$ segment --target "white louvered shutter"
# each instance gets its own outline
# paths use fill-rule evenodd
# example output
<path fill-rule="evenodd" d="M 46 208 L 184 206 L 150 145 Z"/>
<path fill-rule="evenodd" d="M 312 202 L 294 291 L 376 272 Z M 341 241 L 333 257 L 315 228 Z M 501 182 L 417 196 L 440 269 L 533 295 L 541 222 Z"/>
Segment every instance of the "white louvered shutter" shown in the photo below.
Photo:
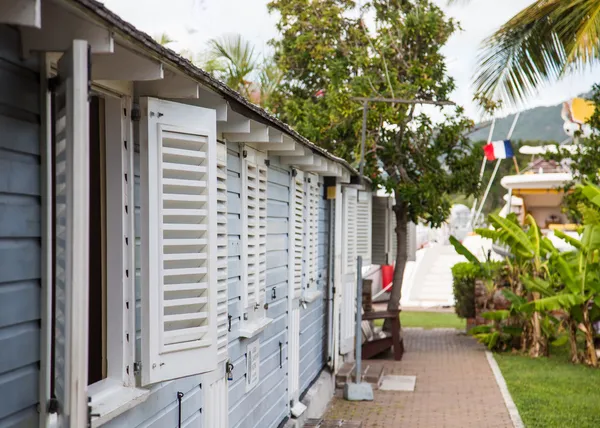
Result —
<path fill-rule="evenodd" d="M 149 98 L 141 98 L 142 115 L 140 152 L 141 156 L 142 284 L 142 385 L 215 370 L 217 363 L 217 305 L 219 261 L 218 256 L 218 235 L 224 232 L 218 221 L 218 204 L 216 114 L 214 110 Z"/>
<path fill-rule="evenodd" d="M 364 192 L 360 191 L 358 196 L 357 211 L 357 254 L 363 257 L 363 266 L 369 266 L 371 263 L 371 242 L 372 220 L 372 203 L 371 192 Z"/>
<path fill-rule="evenodd" d="M 306 221 L 305 238 L 306 247 L 305 256 L 306 263 L 305 276 L 305 287 L 314 290 L 316 289 L 318 269 L 318 226 L 319 204 L 319 176 L 315 174 L 310 173 L 306 175 L 305 198 L 305 217 Z"/>
<path fill-rule="evenodd" d="M 242 219 L 243 232 L 242 237 L 242 256 L 243 276 L 242 281 L 245 287 L 244 300 L 248 320 L 252 321 L 264 317 L 265 290 L 266 280 L 266 244 L 267 222 L 267 189 L 268 169 L 265 163 L 266 158 L 265 154 L 250 148 L 244 148 L 245 156 L 242 163 L 242 208 L 243 212 Z"/>
<path fill-rule="evenodd" d="M 303 269 L 304 247 L 304 171 L 295 170 L 295 175 L 292 179 L 292 192 L 293 198 L 292 202 L 293 206 L 291 222 L 292 221 L 293 227 L 292 231 L 293 235 L 293 284 L 294 298 L 300 298 L 303 285 Z"/>
<path fill-rule="evenodd" d="M 340 353 L 345 354 L 352 351 L 354 346 L 355 324 L 356 294 L 356 267 L 357 207 L 357 189 L 345 187 L 343 197 L 342 229 L 343 255 L 343 272 L 341 319 L 340 332 Z"/>
<path fill-rule="evenodd" d="M 217 337 L 218 359 L 220 361 L 227 359 L 228 331 L 228 306 L 227 301 L 228 283 L 228 275 L 227 271 L 228 259 L 227 200 L 227 149 L 225 143 L 218 143 L 217 146 Z"/>
<path fill-rule="evenodd" d="M 54 393 L 61 410 L 58 416 L 58 427 L 84 426 L 87 421 L 87 397 L 83 385 L 87 385 L 88 284 L 89 176 L 89 115 L 88 92 L 88 43 L 76 39 L 71 47 L 58 62 L 58 84 L 54 92 L 54 108 L 52 115 L 55 129 L 54 140 L 54 219 L 55 231 L 53 249 L 55 256 L 54 275 L 55 295 L 53 340 L 54 362 Z"/>
<path fill-rule="evenodd" d="M 346 251 L 345 260 L 346 258 L 346 269 L 345 273 L 356 273 L 357 241 L 357 189 L 347 188 L 345 189 L 346 197 L 344 198 L 345 206 L 345 223 L 346 233 L 344 237 L 346 243 L 345 247 Z"/>

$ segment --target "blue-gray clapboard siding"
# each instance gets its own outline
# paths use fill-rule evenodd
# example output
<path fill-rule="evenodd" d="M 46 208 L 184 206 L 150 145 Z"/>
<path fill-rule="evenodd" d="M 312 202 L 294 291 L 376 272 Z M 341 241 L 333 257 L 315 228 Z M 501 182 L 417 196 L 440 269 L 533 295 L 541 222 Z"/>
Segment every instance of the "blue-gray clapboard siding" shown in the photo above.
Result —
<path fill-rule="evenodd" d="M 329 202 L 323 198 L 323 185 L 319 187 L 320 194 L 318 228 L 318 277 L 317 287 L 323 294 L 313 302 L 309 304 L 306 309 L 301 309 L 300 332 L 300 390 L 301 394 L 306 391 L 312 382 L 318 375 L 326 363 L 327 319 L 327 302 L 326 298 L 328 277 L 329 221 Z"/>
<path fill-rule="evenodd" d="M 289 169 L 283 168 L 272 159 L 268 172 L 267 205 L 268 226 L 267 233 L 267 253 L 266 296 L 269 307 L 266 315 L 274 320 L 258 337 L 260 344 L 259 384 L 246 393 L 246 346 L 257 338 L 240 339 L 238 332 L 240 320 L 243 315 L 241 305 L 241 297 L 242 289 L 240 279 L 241 269 L 239 251 L 241 228 L 241 205 L 240 201 L 241 183 L 241 163 L 238 144 L 228 144 L 228 196 L 229 262 L 228 266 L 229 286 L 228 292 L 229 302 L 229 314 L 232 318 L 232 327 L 229 337 L 229 358 L 234 365 L 233 380 L 229 382 L 229 426 L 237 428 L 263 428 L 276 427 L 289 413 L 287 394 L 287 327 L 288 323 L 287 310 L 287 285 L 289 193 L 290 175 Z M 280 363 L 280 342 L 281 346 L 281 366 Z"/>
<path fill-rule="evenodd" d="M 0 427 L 38 426 L 37 406 L 39 393 L 40 329 L 41 268 L 40 129 L 40 103 L 39 69 L 37 57 L 33 56 L 25 62 L 20 59 L 19 30 L 0 24 L 0 350 Z"/>
<path fill-rule="evenodd" d="M 203 396 L 202 383 L 203 379 L 202 374 L 172 381 L 160 383 L 152 386 L 150 395 L 147 400 L 102 426 L 109 428 L 133 427 L 156 428 L 174 428 L 178 426 L 178 407 L 177 392 L 183 392 L 182 405 L 182 427 L 202 427 L 202 410 Z M 135 221 L 135 240 L 136 244 L 135 257 L 135 275 L 136 311 L 135 317 L 136 327 L 136 361 L 141 361 L 141 310 L 140 251 L 141 222 L 140 215 L 141 206 L 140 199 L 140 157 L 138 149 L 134 156 L 134 187 Z M 136 143 L 139 143 L 136 132 Z"/>

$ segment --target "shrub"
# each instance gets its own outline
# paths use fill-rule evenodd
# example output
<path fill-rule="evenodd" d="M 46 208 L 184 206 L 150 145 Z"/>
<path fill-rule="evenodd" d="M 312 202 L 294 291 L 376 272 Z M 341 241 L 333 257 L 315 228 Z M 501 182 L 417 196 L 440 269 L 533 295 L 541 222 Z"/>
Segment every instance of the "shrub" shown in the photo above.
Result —
<path fill-rule="evenodd" d="M 462 318 L 474 318 L 476 315 L 475 300 L 475 281 L 478 279 L 486 280 L 487 279 L 495 279 L 500 273 L 502 267 L 502 263 L 488 261 L 478 264 L 467 262 L 457 263 L 452 267 L 453 283 L 453 291 L 455 299 L 455 311 L 458 316 Z"/>
<path fill-rule="evenodd" d="M 475 282 L 481 275 L 481 267 L 469 262 L 456 263 L 452 268 L 453 282 L 453 290 L 455 301 L 455 311 L 458 316 L 462 318 L 475 318 Z"/>

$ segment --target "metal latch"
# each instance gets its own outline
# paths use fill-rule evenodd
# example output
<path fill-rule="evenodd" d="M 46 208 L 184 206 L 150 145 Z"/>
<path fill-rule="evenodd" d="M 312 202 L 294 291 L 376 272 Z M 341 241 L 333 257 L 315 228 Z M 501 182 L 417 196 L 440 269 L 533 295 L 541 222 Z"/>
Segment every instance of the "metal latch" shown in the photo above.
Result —
<path fill-rule="evenodd" d="M 134 375 L 137 375 L 141 373 L 142 365 L 143 364 L 139 361 L 133 363 L 134 373 Z"/>

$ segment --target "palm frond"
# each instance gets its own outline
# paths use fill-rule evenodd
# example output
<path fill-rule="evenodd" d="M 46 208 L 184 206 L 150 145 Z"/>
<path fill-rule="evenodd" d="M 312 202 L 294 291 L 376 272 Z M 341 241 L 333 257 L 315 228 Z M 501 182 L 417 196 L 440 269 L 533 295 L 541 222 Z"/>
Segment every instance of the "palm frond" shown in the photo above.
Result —
<path fill-rule="evenodd" d="M 559 79 L 565 72 L 580 69 L 597 61 L 600 56 L 600 0 L 577 0 L 568 2 L 561 0 L 538 0 L 512 18 L 495 33 L 485 41 L 478 58 L 477 72 L 474 78 L 475 91 L 488 97 L 502 100 L 509 104 L 517 105 L 530 95 L 535 94 L 542 84 Z"/>
<path fill-rule="evenodd" d="M 164 32 L 154 36 L 154 38 L 160 45 L 165 46 L 166 46 L 171 43 L 175 42 L 175 40 L 170 37 L 166 32 Z"/>
<path fill-rule="evenodd" d="M 221 66 L 215 66 L 215 70 L 223 69 L 221 77 L 228 86 L 247 95 L 248 79 L 249 75 L 255 71 L 257 66 L 257 59 L 254 50 L 254 46 L 248 41 L 243 39 L 240 34 L 224 36 L 218 39 L 210 39 L 209 44 L 210 50 L 208 59 L 213 65 L 220 62 Z"/>

